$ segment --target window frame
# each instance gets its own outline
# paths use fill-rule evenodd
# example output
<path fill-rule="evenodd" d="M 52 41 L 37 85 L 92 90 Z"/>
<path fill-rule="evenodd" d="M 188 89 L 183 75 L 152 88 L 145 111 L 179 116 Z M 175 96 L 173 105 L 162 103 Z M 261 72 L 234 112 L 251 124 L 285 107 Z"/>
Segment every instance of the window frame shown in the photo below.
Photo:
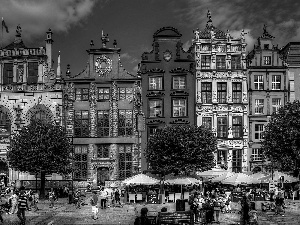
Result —
<path fill-rule="evenodd" d="M 264 99 L 257 99 L 253 100 L 255 101 L 254 103 L 255 107 L 254 110 L 254 114 L 264 114 Z"/>
<path fill-rule="evenodd" d="M 74 160 L 75 168 L 77 167 L 76 171 L 74 173 L 74 180 L 85 180 L 87 179 L 88 171 L 88 165 L 87 161 L 88 153 L 88 145 L 74 145 Z M 80 156 L 80 160 L 76 160 L 77 155 L 79 158 Z M 77 165 L 80 165 L 80 169 L 78 169 Z M 77 151 L 77 150 L 80 146 L 80 151 Z M 85 147 L 85 149 L 83 152 L 83 147 Z"/>
<path fill-rule="evenodd" d="M 133 98 L 133 87 L 118 87 L 118 96 L 120 101 L 125 100 L 131 101 Z M 121 90 L 124 90 L 123 94 L 122 92 L 121 94 Z"/>
<path fill-rule="evenodd" d="M 240 149 L 233 149 L 232 152 L 232 172 L 237 172 L 235 173 L 242 172 L 242 155 L 243 157 L 242 150 Z"/>
<path fill-rule="evenodd" d="M 253 84 L 254 82 L 254 90 L 263 90 L 264 88 L 264 79 L 263 75 L 254 75 Z"/>
<path fill-rule="evenodd" d="M 159 76 L 149 76 L 148 79 L 148 90 L 163 90 L 163 76 L 161 75 Z M 153 81 L 155 81 L 155 79 L 161 80 L 160 81 L 159 83 L 158 81 L 158 86 L 160 87 L 156 87 L 157 85 L 157 83 L 156 82 L 152 82 L 151 83 L 151 79 L 153 79 Z"/>
<path fill-rule="evenodd" d="M 13 63 L 4 63 L 3 66 L 3 85 L 5 85 L 12 84 L 13 82 Z"/>
<path fill-rule="evenodd" d="M 211 69 L 211 55 L 201 55 L 201 69 Z"/>
<path fill-rule="evenodd" d="M 203 125 L 206 129 L 211 130 L 212 130 L 212 117 L 202 117 L 202 127 Z"/>
<path fill-rule="evenodd" d="M 97 101 L 101 101 L 106 102 L 110 100 L 110 87 L 97 87 Z M 100 90 L 102 90 L 102 93 L 100 93 Z M 109 90 L 108 91 L 108 92 L 105 91 Z"/>
<path fill-rule="evenodd" d="M 281 75 L 272 75 L 272 79 L 271 86 L 272 84 L 271 89 L 274 90 L 281 90 Z M 279 81 L 276 79 L 279 78 Z"/>
<path fill-rule="evenodd" d="M 263 60 L 264 58 L 264 65 L 271 65 L 271 56 L 264 56 Z"/>
<path fill-rule="evenodd" d="M 110 110 L 97 110 L 97 132 L 96 130 L 97 137 L 109 137 L 110 135 Z M 104 118 L 104 115 L 108 115 L 108 117 L 106 118 Z M 108 126 L 104 126 L 107 122 L 108 120 Z M 100 115 L 103 115 L 102 119 L 101 117 L 100 119 Z"/>
<path fill-rule="evenodd" d="M 241 56 L 239 55 L 235 55 L 231 56 L 231 69 L 242 69 Z"/>
<path fill-rule="evenodd" d="M 28 71 L 27 78 L 27 84 L 37 84 L 38 82 L 38 69 L 39 65 L 38 62 L 28 62 L 27 71 Z"/>
<path fill-rule="evenodd" d="M 252 154 L 251 154 L 253 161 L 262 161 L 263 159 L 263 152 L 261 148 L 252 148 Z"/>
<path fill-rule="evenodd" d="M 75 88 L 75 100 L 80 101 L 89 101 L 89 88 Z"/>
<path fill-rule="evenodd" d="M 281 108 L 282 107 L 281 100 L 281 98 L 272 98 L 272 111 L 273 113 L 277 113 L 280 107 Z M 278 104 L 276 104 L 276 103 L 280 103 Z M 274 101 L 275 103 L 274 105 Z"/>
<path fill-rule="evenodd" d="M 242 83 L 240 82 L 233 82 L 232 85 L 232 97 L 233 103 L 242 103 Z M 238 89 L 238 86 L 240 86 L 240 89 Z"/>
<path fill-rule="evenodd" d="M 263 136 L 264 130 L 264 124 L 262 124 L 256 123 L 258 124 L 254 124 L 254 139 L 257 140 L 263 140 L 264 138 L 264 134 Z"/>
<path fill-rule="evenodd" d="M 74 115 L 74 137 L 89 137 L 90 135 L 90 126 L 89 121 L 90 117 L 89 110 L 75 110 Z M 87 121 L 87 127 L 83 127 L 83 121 Z M 83 113 L 86 113 L 87 111 L 87 118 L 83 118 Z M 78 135 L 76 134 L 79 129 L 80 129 L 80 135 Z M 75 118 L 77 117 L 79 112 L 80 112 L 80 118 Z M 82 130 L 86 129 L 87 131 L 87 132 Z M 76 126 L 78 124 L 81 126 Z M 80 120 L 78 121 L 77 119 L 78 119 Z"/>
<path fill-rule="evenodd" d="M 172 89 L 178 90 L 182 90 L 187 88 L 186 85 L 187 84 L 186 81 L 186 76 L 184 75 L 175 75 L 177 76 L 172 76 Z M 178 87 L 175 86 L 175 80 L 173 80 L 177 78 L 179 78 L 178 85 Z M 180 78 L 183 78 L 183 84 L 184 82 L 183 86 L 181 83 L 182 81 L 180 81 Z"/>
<path fill-rule="evenodd" d="M 212 82 L 201 82 L 201 97 L 202 103 L 207 104 L 211 104 L 212 102 Z"/>
<path fill-rule="evenodd" d="M 110 157 L 110 144 L 98 144 L 96 145 L 97 147 L 97 158 L 106 158 L 106 159 Z"/>
<path fill-rule="evenodd" d="M 172 117 L 176 118 L 181 117 L 187 117 L 188 115 L 187 108 L 188 110 L 188 102 L 187 98 L 172 98 Z M 182 105 L 180 101 L 185 101 L 183 102 L 186 104 Z M 173 101 L 179 101 L 178 103 L 179 103 L 178 105 L 174 103 L 176 102 Z M 175 112 L 178 111 L 178 116 L 175 115 Z M 182 112 L 184 112 L 184 115 L 182 115 Z M 184 111 L 181 110 L 183 109 Z"/>
<path fill-rule="evenodd" d="M 232 132 L 233 138 L 242 138 L 243 136 L 243 117 L 241 116 L 232 116 Z M 240 120 L 237 122 L 235 122 L 235 119 Z"/>
<path fill-rule="evenodd" d="M 216 69 L 219 70 L 225 70 L 226 68 L 226 56 L 222 55 L 217 55 L 216 58 Z"/>
<path fill-rule="evenodd" d="M 148 99 L 148 106 L 149 118 L 158 118 L 163 117 L 163 99 L 160 99 L 155 98 L 151 99 Z M 151 103 L 154 102 L 152 103 L 157 102 L 155 103 L 160 102 L 160 104 L 158 105 L 153 106 L 155 107 L 151 107 Z M 152 114 L 152 110 L 154 110 L 153 113 L 155 114 Z M 159 109 L 160 107 L 160 110 L 155 110 L 158 109 Z M 158 115 L 157 112 L 160 112 Z"/>
<path fill-rule="evenodd" d="M 228 136 L 228 118 L 226 117 L 217 117 L 217 137 L 220 138 L 227 138 Z M 225 123 L 220 123 L 222 119 L 223 121 L 224 119 Z"/>
<path fill-rule="evenodd" d="M 118 144 L 118 154 L 119 158 L 118 167 L 118 176 L 119 180 L 123 180 L 127 178 L 132 176 L 133 168 L 133 155 L 132 157 L 133 150 L 133 146 L 130 144 Z M 123 162 L 124 168 L 125 169 L 121 169 L 121 166 Z M 121 148 L 122 146 L 124 150 L 120 150 Z M 121 176 L 121 173 L 125 174 L 123 175 L 125 176 Z M 129 148 L 126 147 L 130 147 L 130 150 L 128 152 Z M 124 157 L 122 157 L 122 155 L 123 153 Z M 122 160 L 123 159 L 125 160 Z"/>
<path fill-rule="evenodd" d="M 217 102 L 220 103 L 226 103 L 227 101 L 227 82 L 217 82 Z M 225 90 L 224 88 L 225 86 Z"/>
<path fill-rule="evenodd" d="M 133 126 L 133 110 L 125 109 L 119 109 L 118 114 L 118 136 L 120 136 L 125 137 L 134 135 Z M 121 113 L 126 116 L 123 118 L 124 122 L 123 126 L 121 126 Z M 127 117 L 128 113 L 132 114 L 131 115 L 131 117 Z M 128 123 L 128 122 L 130 122 L 129 126 Z"/>

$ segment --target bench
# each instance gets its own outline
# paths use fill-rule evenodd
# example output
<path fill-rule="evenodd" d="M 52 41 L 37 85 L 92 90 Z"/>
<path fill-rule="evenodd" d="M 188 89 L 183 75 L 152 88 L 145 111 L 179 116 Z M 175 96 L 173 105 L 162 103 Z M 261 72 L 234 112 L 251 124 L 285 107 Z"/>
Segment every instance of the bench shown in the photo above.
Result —
<path fill-rule="evenodd" d="M 179 212 L 159 212 L 157 222 L 158 220 L 158 225 L 167 224 L 177 224 L 184 225 L 188 224 L 190 225 L 194 225 L 194 216 L 192 211 L 181 211 Z"/>

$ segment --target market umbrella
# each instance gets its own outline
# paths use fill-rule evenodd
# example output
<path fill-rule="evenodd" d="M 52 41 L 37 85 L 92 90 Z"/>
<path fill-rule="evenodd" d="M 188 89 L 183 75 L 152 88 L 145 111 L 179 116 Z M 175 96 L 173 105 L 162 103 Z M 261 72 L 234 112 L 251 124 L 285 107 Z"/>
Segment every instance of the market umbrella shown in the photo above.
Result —
<path fill-rule="evenodd" d="M 236 185 L 243 184 L 256 184 L 261 182 L 257 179 L 251 177 L 251 176 L 241 173 L 237 173 L 221 181 L 221 183 L 226 184 Z"/>
<path fill-rule="evenodd" d="M 228 172 L 226 170 L 217 168 L 213 168 L 213 169 L 201 172 L 197 172 L 196 174 L 201 177 L 210 178 L 211 178 L 222 175 L 224 172 Z"/>
<path fill-rule="evenodd" d="M 165 183 L 173 184 L 182 185 L 186 185 L 190 184 L 188 185 L 195 184 L 202 184 L 202 181 L 192 177 L 176 177 L 178 178 L 173 178 L 165 180 Z"/>
<path fill-rule="evenodd" d="M 255 173 L 249 176 L 253 177 L 251 178 L 259 179 L 263 177 L 269 176 L 268 175 L 268 174 L 261 172 L 257 172 L 259 173 Z"/>
<path fill-rule="evenodd" d="M 226 172 L 221 175 L 217 177 L 212 178 L 211 181 L 212 182 L 220 182 L 225 179 L 234 175 L 236 174 L 233 172 L 228 172 L 230 171 Z"/>
<path fill-rule="evenodd" d="M 269 183 L 273 180 L 273 181 L 280 181 L 278 180 L 282 177 L 284 177 L 284 181 L 285 183 L 289 183 L 298 182 L 299 180 L 299 179 L 284 173 L 283 172 L 275 171 L 273 174 L 273 178 L 272 180 L 272 174 L 267 175 L 264 177 L 259 178 L 259 180 L 263 183 Z"/>
<path fill-rule="evenodd" d="M 130 177 L 124 180 L 123 183 L 126 185 L 134 184 L 149 185 L 158 184 L 160 181 L 157 179 L 144 174 L 137 174 L 137 175 Z"/>

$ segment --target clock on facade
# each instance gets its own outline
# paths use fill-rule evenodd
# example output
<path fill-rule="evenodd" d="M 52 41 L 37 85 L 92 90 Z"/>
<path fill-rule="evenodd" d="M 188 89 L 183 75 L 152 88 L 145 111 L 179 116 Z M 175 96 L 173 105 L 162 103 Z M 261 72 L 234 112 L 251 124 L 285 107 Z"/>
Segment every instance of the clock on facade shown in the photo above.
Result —
<path fill-rule="evenodd" d="M 112 68 L 112 60 L 108 57 L 105 55 L 100 55 L 102 56 L 98 57 L 97 58 L 95 61 L 95 69 L 96 73 L 98 73 L 103 76 L 110 72 L 111 72 Z"/>
<path fill-rule="evenodd" d="M 168 50 L 166 50 L 163 55 L 164 60 L 168 62 L 170 61 L 172 57 L 172 53 Z"/>

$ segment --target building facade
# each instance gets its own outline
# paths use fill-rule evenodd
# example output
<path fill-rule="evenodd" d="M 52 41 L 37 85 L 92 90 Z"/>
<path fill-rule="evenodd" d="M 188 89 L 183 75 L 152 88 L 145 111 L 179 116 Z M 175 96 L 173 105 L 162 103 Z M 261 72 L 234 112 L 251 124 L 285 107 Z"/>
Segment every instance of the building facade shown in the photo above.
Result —
<path fill-rule="evenodd" d="M 172 27 L 163 27 L 154 33 L 153 48 L 150 52 L 143 53 L 139 71 L 142 79 L 142 97 L 143 101 L 142 110 L 145 117 L 145 132 L 142 132 L 142 149 L 146 148 L 148 138 L 154 133 L 157 128 L 169 125 L 187 124 L 191 125 L 195 125 L 195 78 L 193 73 L 194 63 L 193 54 L 189 51 L 185 52 L 182 48 L 181 35 L 178 30 Z M 147 161 L 142 153 L 142 160 L 143 170 L 147 169 Z"/>
<path fill-rule="evenodd" d="M 208 14 L 208 21 L 204 30 L 194 30 L 193 49 L 196 65 L 196 105 L 197 127 L 202 125 L 211 130 L 217 138 L 218 143 L 217 145 L 218 149 L 215 155 L 216 166 L 226 168 L 230 171 L 238 172 L 247 171 L 248 167 L 247 161 L 248 147 L 248 109 L 247 86 L 246 61 L 246 50 L 245 33 L 242 31 L 240 39 L 231 37 L 228 31 L 226 33 L 216 28 L 213 24 L 210 14 Z"/>
<path fill-rule="evenodd" d="M 62 124 L 62 88 L 60 66 L 60 55 L 58 58 L 58 65 L 56 73 L 52 67 L 52 31 L 49 29 L 46 33 L 46 42 L 45 47 L 27 47 L 24 43 L 21 36 L 21 29 L 18 25 L 16 32 L 15 40 L 10 44 L 0 50 L 0 121 L 1 125 L 0 136 L 0 156 L 2 161 L 6 162 L 7 147 L 10 143 L 10 135 L 15 132 L 23 126 L 29 124 L 32 119 L 36 118 L 54 121 L 58 124 Z M 35 179 L 35 176 L 27 173 L 22 173 L 10 169 L 5 171 L 1 170 L 9 176 L 11 180 L 26 180 Z M 54 174 L 50 179 L 60 179 L 62 177 Z"/>
<path fill-rule="evenodd" d="M 274 37 L 267 32 L 266 27 L 264 27 L 262 36 L 259 37 L 257 43 L 252 51 L 247 55 L 248 77 L 249 110 L 249 155 L 250 169 L 255 172 L 264 170 L 263 166 L 264 162 L 261 147 L 261 142 L 263 138 L 264 127 L 268 122 L 272 114 L 274 113 L 289 100 L 288 85 L 288 78 L 285 65 L 280 55 L 280 51 L 277 46 L 273 45 L 273 41 Z"/>
<path fill-rule="evenodd" d="M 97 185 L 102 185 L 110 181 L 122 180 L 140 171 L 140 133 L 138 127 L 138 117 L 140 114 L 141 97 L 140 78 L 127 72 L 120 63 L 120 53 L 121 49 L 117 47 L 117 43 L 115 40 L 112 47 L 108 47 L 107 44 L 109 40 L 107 35 L 102 33 L 102 46 L 96 48 L 92 40 L 90 49 L 87 50 L 88 54 L 88 63 L 85 69 L 79 74 L 72 76 L 68 67 L 66 76 L 63 101 L 64 105 L 64 119 L 67 135 L 71 138 L 74 146 L 75 162 L 76 171 L 73 176 L 74 180 L 78 182 L 86 181 L 90 181 Z"/>

